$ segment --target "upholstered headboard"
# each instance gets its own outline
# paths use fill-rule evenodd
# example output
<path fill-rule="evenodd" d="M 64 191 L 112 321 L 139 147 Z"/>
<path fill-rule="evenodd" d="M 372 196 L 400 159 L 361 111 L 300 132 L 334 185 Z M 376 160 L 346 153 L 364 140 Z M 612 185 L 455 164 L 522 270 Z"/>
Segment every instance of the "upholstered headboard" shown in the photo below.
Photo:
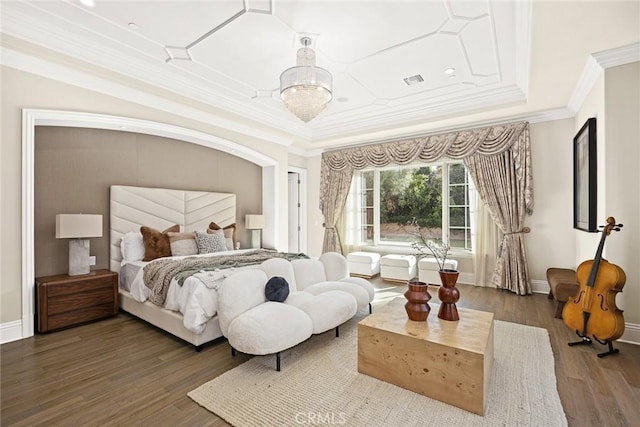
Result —
<path fill-rule="evenodd" d="M 119 271 L 122 258 L 120 247 L 122 236 L 128 232 L 138 231 L 143 224 L 161 231 L 175 224 L 179 224 L 182 231 L 205 230 L 212 221 L 223 227 L 235 223 L 236 213 L 236 194 L 222 193 L 125 186 L 119 186 L 113 185 L 110 191 L 110 267 L 112 271 Z"/>

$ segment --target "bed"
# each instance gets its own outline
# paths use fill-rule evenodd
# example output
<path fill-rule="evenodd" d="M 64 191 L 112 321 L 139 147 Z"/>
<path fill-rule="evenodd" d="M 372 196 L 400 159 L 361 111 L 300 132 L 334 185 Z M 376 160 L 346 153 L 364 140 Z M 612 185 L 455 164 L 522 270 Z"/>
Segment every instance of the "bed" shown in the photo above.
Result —
<path fill-rule="evenodd" d="M 146 261 L 123 259 L 122 244 L 125 235 L 139 232 L 141 225 L 162 231 L 178 223 L 181 231 L 206 230 L 212 221 L 224 228 L 236 222 L 236 199 L 235 194 L 124 186 L 113 185 L 110 190 L 110 270 L 120 272 L 119 305 L 122 310 L 148 322 L 194 345 L 198 350 L 204 344 L 222 336 L 215 311 L 217 293 L 194 277 L 187 278 L 179 289 L 170 284 L 167 300 L 171 309 L 157 305 L 146 299 L 144 293 L 149 290 L 140 283 Z M 233 250 L 219 253 L 220 255 L 241 254 L 248 250 Z M 209 272 L 209 276 L 218 274 L 216 281 L 223 277 L 220 272 Z M 214 315 L 203 320 L 203 311 Z M 185 315 L 179 311 L 181 305 L 187 308 Z"/>

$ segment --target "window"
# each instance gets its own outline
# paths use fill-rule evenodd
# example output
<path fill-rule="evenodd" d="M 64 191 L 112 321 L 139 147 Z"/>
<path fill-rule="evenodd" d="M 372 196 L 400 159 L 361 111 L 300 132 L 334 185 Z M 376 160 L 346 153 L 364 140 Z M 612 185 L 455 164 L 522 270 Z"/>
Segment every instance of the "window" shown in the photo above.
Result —
<path fill-rule="evenodd" d="M 376 245 L 383 244 L 410 245 L 416 238 L 410 234 L 411 228 L 406 225 L 415 217 L 429 239 L 449 241 L 452 248 L 471 250 L 471 209 L 474 192 L 464 164 L 459 162 L 444 162 L 403 167 L 385 168 L 355 172 L 347 202 L 344 219 L 347 230 L 346 244 L 365 244 Z"/>

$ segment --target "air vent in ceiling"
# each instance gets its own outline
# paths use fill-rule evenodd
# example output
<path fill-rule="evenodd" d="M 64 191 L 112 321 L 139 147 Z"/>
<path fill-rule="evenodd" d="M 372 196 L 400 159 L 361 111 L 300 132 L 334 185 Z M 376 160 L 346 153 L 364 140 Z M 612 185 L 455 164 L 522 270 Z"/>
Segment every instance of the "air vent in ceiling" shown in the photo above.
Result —
<path fill-rule="evenodd" d="M 411 76 L 403 79 L 406 84 L 408 85 L 412 85 L 417 84 L 424 81 L 423 77 L 422 76 L 418 74 L 418 75 Z"/>

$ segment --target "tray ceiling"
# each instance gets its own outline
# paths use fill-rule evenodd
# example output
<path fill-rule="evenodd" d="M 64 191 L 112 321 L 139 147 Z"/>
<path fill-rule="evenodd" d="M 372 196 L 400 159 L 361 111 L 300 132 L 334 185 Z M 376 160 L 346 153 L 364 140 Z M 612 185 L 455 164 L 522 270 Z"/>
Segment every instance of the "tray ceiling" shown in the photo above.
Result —
<path fill-rule="evenodd" d="M 529 25 L 515 25 L 529 20 L 527 4 L 501 1 L 426 1 L 225 1 L 95 1 L 93 8 L 76 1 L 25 1 L 4 6 L 12 18 L 3 22 L 3 31 L 71 56 L 293 134 L 310 142 L 383 127 L 404 125 L 451 113 L 525 101 L 527 63 L 516 59 L 528 57 Z M 321 115 L 306 125 L 285 109 L 279 95 L 279 76 L 282 71 L 294 65 L 300 37 L 306 35 L 312 38 L 318 65 L 329 70 L 334 78 L 334 99 Z M 403 79 L 419 75 L 424 81 L 408 86 Z"/>

